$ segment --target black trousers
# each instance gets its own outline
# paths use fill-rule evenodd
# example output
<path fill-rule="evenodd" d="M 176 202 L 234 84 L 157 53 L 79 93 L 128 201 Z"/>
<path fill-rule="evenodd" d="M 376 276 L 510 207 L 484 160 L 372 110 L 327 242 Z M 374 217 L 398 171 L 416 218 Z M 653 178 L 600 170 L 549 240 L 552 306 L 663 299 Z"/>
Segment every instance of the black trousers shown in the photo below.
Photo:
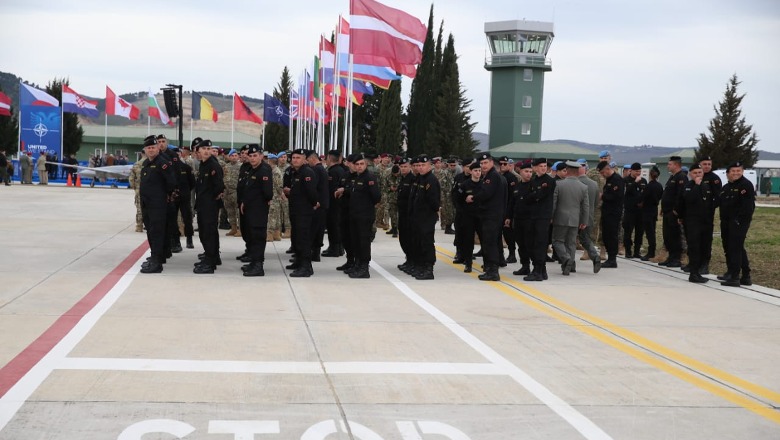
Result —
<path fill-rule="evenodd" d="M 607 255 L 609 261 L 615 261 L 618 253 L 619 243 L 619 230 L 621 213 L 615 212 L 602 211 L 601 222 L 603 241 L 606 249 Z"/>
<path fill-rule="evenodd" d="M 698 273 L 703 263 L 704 243 L 704 236 L 708 230 L 711 230 L 711 226 L 708 228 L 703 225 L 704 219 L 700 218 L 687 218 L 684 223 L 684 227 L 687 243 L 688 265 L 690 269 L 691 273 Z"/>
<path fill-rule="evenodd" d="M 413 242 L 416 248 L 415 255 L 415 264 L 422 265 L 433 266 L 436 260 L 435 251 L 435 227 L 437 219 L 435 215 L 426 219 L 413 216 L 411 220 L 414 231 L 413 236 Z"/>
<path fill-rule="evenodd" d="M 645 236 L 648 243 L 648 250 L 646 254 L 653 258 L 656 254 L 657 241 L 656 232 L 656 226 L 657 222 L 655 216 L 651 219 L 644 218 L 642 223 L 643 225 L 643 232 Z"/>
<path fill-rule="evenodd" d="M 490 218 L 480 217 L 480 227 L 482 233 L 480 237 L 484 264 L 485 268 L 498 268 L 500 258 L 499 253 L 502 252 L 500 245 L 502 222 L 501 218 Z"/>
<path fill-rule="evenodd" d="M 680 229 L 677 216 L 672 212 L 663 213 L 663 237 L 664 245 L 668 251 L 670 260 L 680 260 L 682 252 L 681 232 Z"/>
<path fill-rule="evenodd" d="M 711 216 L 708 223 L 707 223 L 702 226 L 706 229 L 702 233 L 702 265 L 707 265 L 710 263 L 712 254 L 712 246 L 714 227 L 714 216 Z"/>
<path fill-rule="evenodd" d="M 407 261 L 411 261 L 409 256 L 414 254 L 411 238 L 412 234 L 409 215 L 406 207 L 403 207 L 403 210 L 399 207 L 398 223 L 397 228 L 399 243 Z"/>
<path fill-rule="evenodd" d="M 530 257 L 535 270 L 546 268 L 546 263 L 548 240 L 548 235 L 550 228 L 550 219 L 529 219 L 526 224 L 527 228 L 524 232 L 526 239 L 526 243 L 529 247 Z"/>
<path fill-rule="evenodd" d="M 350 259 L 354 258 L 354 251 L 351 240 L 350 226 L 348 209 L 348 205 L 342 205 L 341 210 L 341 214 L 339 220 L 339 227 L 341 242 L 344 248 L 347 258 Z"/>
<path fill-rule="evenodd" d="M 506 227 L 502 225 L 501 229 L 502 233 L 503 239 L 506 242 L 508 250 L 510 254 L 515 252 L 516 248 L 516 244 L 515 235 L 514 231 L 512 227 Z M 504 249 L 502 245 L 500 249 Z"/>
<path fill-rule="evenodd" d="M 171 242 L 179 237 L 177 217 L 179 208 L 178 207 L 178 201 L 173 201 L 168 203 L 166 211 L 165 243 L 165 249 L 167 255 L 171 248 Z"/>
<path fill-rule="evenodd" d="M 371 249 L 372 227 L 376 217 L 350 217 L 350 229 L 351 239 L 354 251 L 355 261 L 361 264 L 368 264 L 371 260 Z"/>
<path fill-rule="evenodd" d="M 468 265 L 472 263 L 475 244 L 474 239 L 477 228 L 477 217 L 473 213 L 463 212 L 455 216 L 455 233 L 456 248 L 459 255 Z"/>
<path fill-rule="evenodd" d="M 526 218 L 521 218 L 515 217 L 513 220 L 513 228 L 521 265 L 525 266 L 529 265 L 531 258 L 530 247 L 529 245 L 533 243 L 530 239 L 531 235 L 530 234 L 531 220 Z"/>
<path fill-rule="evenodd" d="M 728 273 L 736 278 L 740 277 L 746 277 L 750 275 L 751 269 L 750 269 L 748 256 L 744 246 L 745 239 L 750 226 L 750 221 L 744 221 L 740 222 L 735 219 L 725 219 L 721 218 L 721 233 L 726 255 L 727 269 Z"/>
<path fill-rule="evenodd" d="M 264 256 L 266 247 L 267 229 L 267 224 L 254 223 L 249 225 L 246 231 L 249 232 L 248 247 L 248 253 L 252 262 L 257 262 L 261 263 L 264 262 Z M 242 230 L 242 236 L 246 233 Z"/>
<path fill-rule="evenodd" d="M 151 252 L 151 256 L 156 262 L 161 263 L 165 260 L 165 239 L 166 217 L 167 207 L 157 207 L 153 208 L 147 207 L 142 208 L 142 214 L 144 226 L 147 232 L 147 238 Z"/>
<path fill-rule="evenodd" d="M 340 224 L 341 214 L 341 208 L 340 203 L 336 202 L 335 199 L 330 201 L 330 206 L 327 211 L 326 220 L 326 224 L 328 239 L 328 245 L 329 249 L 337 250 L 342 244 L 342 240 Z"/>
<path fill-rule="evenodd" d="M 186 194 L 182 194 L 182 195 L 178 202 L 178 209 L 181 216 L 184 227 L 185 237 L 191 237 L 194 235 L 193 222 L 193 216 L 192 209 L 191 198 L 188 190 Z M 177 228 L 177 234 L 178 232 L 178 226 Z"/>
<path fill-rule="evenodd" d="M 294 251 L 297 258 L 302 261 L 311 261 L 312 249 L 312 225 L 314 214 L 313 212 L 303 213 L 291 211 L 292 241 Z"/>
<path fill-rule="evenodd" d="M 215 203 L 201 203 L 197 208 L 197 219 L 199 231 L 199 238 L 204 250 L 205 257 L 203 261 L 208 264 L 215 265 L 219 256 L 219 239 L 218 226 L 219 206 Z"/>
<path fill-rule="evenodd" d="M 327 209 L 321 207 L 314 211 L 311 226 L 312 248 L 313 251 L 321 248 L 324 244 L 324 238 L 327 216 Z"/>
<path fill-rule="evenodd" d="M 641 248 L 643 231 L 642 214 L 640 210 L 632 211 L 625 210 L 623 217 L 623 243 L 626 250 L 626 257 L 639 254 Z"/>

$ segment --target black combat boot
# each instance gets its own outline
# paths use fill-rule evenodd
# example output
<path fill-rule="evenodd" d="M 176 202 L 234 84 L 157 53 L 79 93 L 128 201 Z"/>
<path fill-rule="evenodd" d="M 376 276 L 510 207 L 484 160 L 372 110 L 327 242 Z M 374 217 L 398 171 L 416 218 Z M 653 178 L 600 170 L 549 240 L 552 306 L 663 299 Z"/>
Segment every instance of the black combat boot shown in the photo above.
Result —
<path fill-rule="evenodd" d="M 448 235 L 454 235 L 455 233 L 455 232 L 451 225 L 449 225 L 445 228 L 445 232 L 444 233 Z"/>
<path fill-rule="evenodd" d="M 506 262 L 509 264 L 517 263 L 517 259 L 515 255 L 515 251 L 511 250 L 510 250 L 508 258 L 506 258 Z"/>
<path fill-rule="evenodd" d="M 368 263 L 360 263 L 355 266 L 355 268 L 348 273 L 349 277 L 355 279 L 361 279 L 370 278 L 370 275 Z"/>
<path fill-rule="evenodd" d="M 531 273 L 529 263 L 526 263 L 522 264 L 520 269 L 513 272 L 513 275 L 519 276 L 523 276 L 528 275 Z"/>
<path fill-rule="evenodd" d="M 346 263 L 336 268 L 337 270 L 346 272 L 346 271 L 351 269 L 355 264 L 354 258 L 348 257 Z"/>
<path fill-rule="evenodd" d="M 485 272 L 484 272 L 477 277 L 483 281 L 500 281 L 500 275 L 499 277 L 498 267 L 490 265 L 492 266 L 485 268 Z"/>
<path fill-rule="evenodd" d="M 300 260 L 300 266 L 289 275 L 291 277 L 309 277 L 314 274 L 312 265 L 310 260 Z"/>
<path fill-rule="evenodd" d="M 157 273 L 161 273 L 163 270 L 163 266 L 161 262 L 160 262 L 158 258 L 152 258 L 146 263 L 141 268 L 140 272 L 146 274 Z"/>
<path fill-rule="evenodd" d="M 311 261 L 316 262 L 321 262 L 321 248 L 317 247 L 312 249 L 312 254 Z"/>
<path fill-rule="evenodd" d="M 177 237 L 178 238 L 172 238 L 171 243 L 171 252 L 174 253 L 179 253 L 183 251 L 180 241 L 181 240 Z"/>
<path fill-rule="evenodd" d="M 263 266 L 263 262 L 252 262 L 249 266 L 245 272 L 244 270 L 243 276 L 248 277 L 260 277 L 265 275 Z"/>
<path fill-rule="evenodd" d="M 415 278 L 417 280 L 434 280 L 433 267 L 432 265 L 424 265 L 426 266 L 422 266 L 420 270 L 416 273 Z"/>
<path fill-rule="evenodd" d="M 193 238 L 192 236 L 188 236 L 186 239 L 186 248 L 190 249 L 194 249 Z"/>

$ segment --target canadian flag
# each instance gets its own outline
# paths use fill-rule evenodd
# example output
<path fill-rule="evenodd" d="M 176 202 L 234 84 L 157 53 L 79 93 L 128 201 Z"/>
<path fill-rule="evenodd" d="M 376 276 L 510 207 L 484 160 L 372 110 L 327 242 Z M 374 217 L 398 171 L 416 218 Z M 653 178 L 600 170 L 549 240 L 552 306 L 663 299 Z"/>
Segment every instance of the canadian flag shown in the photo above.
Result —
<path fill-rule="evenodd" d="M 139 119 L 140 115 L 140 109 L 119 97 L 106 85 L 106 114 L 110 115 L 121 116 L 133 120 Z"/>

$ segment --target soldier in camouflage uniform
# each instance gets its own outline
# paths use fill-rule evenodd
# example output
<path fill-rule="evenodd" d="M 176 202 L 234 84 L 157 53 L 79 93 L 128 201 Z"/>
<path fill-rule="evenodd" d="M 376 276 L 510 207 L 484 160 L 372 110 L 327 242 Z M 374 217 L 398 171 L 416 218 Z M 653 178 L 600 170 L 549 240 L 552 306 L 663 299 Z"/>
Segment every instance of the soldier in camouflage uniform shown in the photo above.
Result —
<path fill-rule="evenodd" d="M 239 175 L 239 171 L 241 164 L 238 160 L 238 153 L 234 150 L 230 150 L 227 160 L 223 166 L 225 191 L 224 196 L 224 203 L 227 214 L 227 220 L 230 225 L 230 231 L 225 235 L 230 236 L 236 236 L 240 237 L 241 233 L 239 227 L 237 197 L 237 188 Z"/>
<path fill-rule="evenodd" d="M 601 258 L 606 259 L 605 247 L 603 246 L 602 232 L 600 227 L 601 223 L 601 206 L 602 202 L 600 196 L 596 204 L 596 208 L 594 218 L 594 224 L 591 230 L 591 237 L 595 245 L 600 245 Z M 601 192 L 606 182 L 606 180 L 598 171 L 596 166 L 589 169 L 586 175 L 597 183 Z M 599 153 L 599 161 L 608 163 L 612 160 L 609 151 L 604 150 Z M 588 259 L 587 253 L 584 253 L 582 259 Z"/>
<path fill-rule="evenodd" d="M 391 227 L 387 233 L 388 234 L 392 234 L 393 238 L 398 236 L 398 213 L 397 192 L 401 179 L 400 170 L 398 165 L 392 165 L 385 174 L 383 179 L 384 181 L 380 187 L 383 188 L 382 194 L 382 198 L 385 202 L 386 215 L 385 216 L 391 223 Z"/>
<path fill-rule="evenodd" d="M 280 223 L 283 230 L 282 238 L 291 238 L 291 227 L 289 207 L 289 203 L 286 197 L 280 197 Z M 283 176 L 290 166 L 288 162 L 289 158 L 289 153 L 285 151 L 282 151 L 277 154 L 278 166 Z"/>
<path fill-rule="evenodd" d="M 130 187 L 134 189 L 135 193 L 135 198 L 134 200 L 136 208 L 136 225 L 135 232 L 143 232 L 143 217 L 141 209 L 140 196 L 140 174 L 145 158 L 145 154 L 142 152 L 140 157 L 132 168 L 129 177 L 129 181 Z"/>
<path fill-rule="evenodd" d="M 439 180 L 441 191 L 440 214 L 440 220 L 442 228 L 445 232 L 445 234 L 456 234 L 452 227 L 454 222 L 455 210 L 451 195 L 452 190 L 454 186 L 454 181 L 455 173 L 449 166 L 450 163 L 454 164 L 458 161 L 454 158 L 450 158 L 447 162 L 446 166 L 443 166 L 439 173 Z"/>
<path fill-rule="evenodd" d="M 273 189 L 273 198 L 269 209 L 268 226 L 269 237 L 274 241 L 281 241 L 282 217 L 282 204 L 287 202 L 282 198 L 283 186 L 283 173 L 278 165 L 278 157 L 274 154 L 269 154 L 269 163 L 272 169 Z"/>

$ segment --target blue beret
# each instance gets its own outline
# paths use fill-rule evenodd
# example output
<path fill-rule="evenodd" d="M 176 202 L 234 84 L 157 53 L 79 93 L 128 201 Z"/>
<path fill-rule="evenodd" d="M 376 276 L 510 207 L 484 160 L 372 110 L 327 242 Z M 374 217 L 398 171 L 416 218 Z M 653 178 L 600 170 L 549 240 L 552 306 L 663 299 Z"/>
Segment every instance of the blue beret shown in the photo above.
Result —
<path fill-rule="evenodd" d="M 599 158 L 604 158 L 612 155 L 610 153 L 608 150 L 602 150 L 599 154 Z"/>

